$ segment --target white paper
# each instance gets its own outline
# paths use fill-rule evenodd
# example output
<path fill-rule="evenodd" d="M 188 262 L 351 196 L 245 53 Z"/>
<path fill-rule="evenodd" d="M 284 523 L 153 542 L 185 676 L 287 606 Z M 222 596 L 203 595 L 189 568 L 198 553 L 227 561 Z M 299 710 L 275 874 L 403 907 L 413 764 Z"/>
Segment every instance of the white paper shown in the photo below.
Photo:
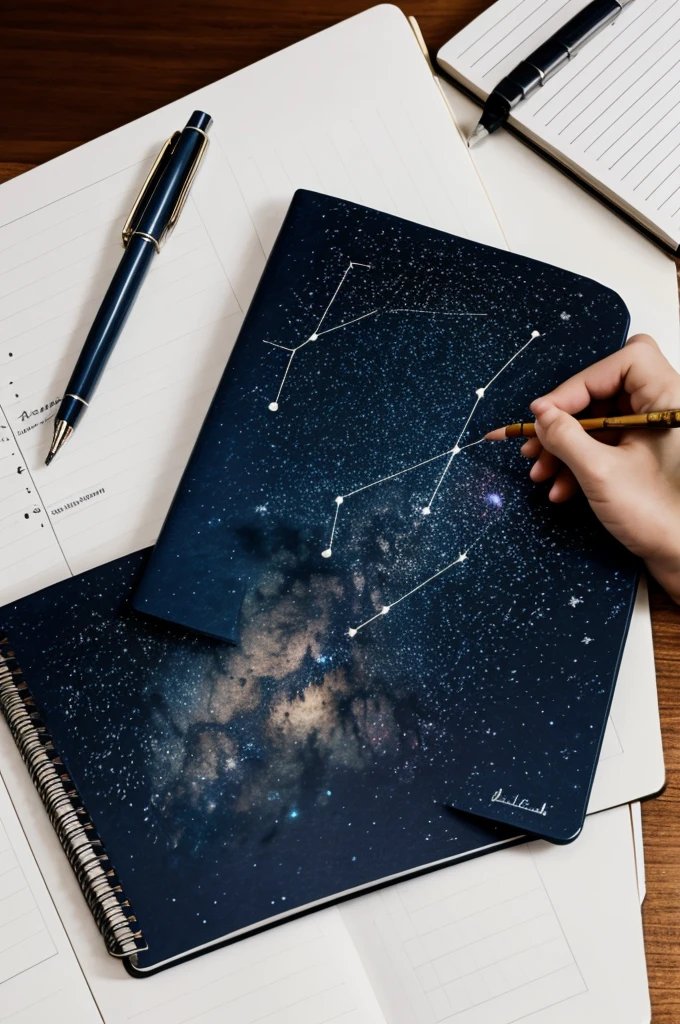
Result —
<path fill-rule="evenodd" d="M 675 0 L 637 0 L 627 5 L 615 21 L 584 46 L 574 59 L 513 112 L 510 122 L 635 215 L 644 224 L 675 247 L 680 240 L 680 9 Z M 581 0 L 499 0 L 444 46 L 437 56 L 443 67 L 483 98 L 513 69 L 583 7 Z"/>
<path fill-rule="evenodd" d="M 644 849 L 641 806 L 640 802 L 635 802 L 630 804 L 630 810 L 634 842 L 638 889 L 641 905 L 644 901 L 646 896 L 646 883 Z"/>
<path fill-rule="evenodd" d="M 636 1024 L 650 1018 L 640 908 L 637 896 L 633 835 L 627 806 L 590 817 L 578 842 L 562 848 L 539 842 L 505 850 L 362 898 L 341 909 L 389 1024 L 509 1024 L 526 1019 L 535 1024 L 603 1024 Z"/>
<path fill-rule="evenodd" d="M 131 980 L 98 947 L 83 949 L 80 957 L 107 1024 L 187 1024 L 192 1021 L 238 1024 L 256 1024 L 261 1021 L 274 1021 L 278 1024 L 320 1024 L 337 1019 L 350 1024 L 384 1024 L 384 1018 L 355 949 L 337 909 L 331 908 L 279 927 L 144 980 Z"/>
<path fill-rule="evenodd" d="M 0 1021 L 24 1024 L 47 1020 L 72 1024 L 101 1024 L 101 1018 L 21 828 L 3 781 L 0 776 Z"/>

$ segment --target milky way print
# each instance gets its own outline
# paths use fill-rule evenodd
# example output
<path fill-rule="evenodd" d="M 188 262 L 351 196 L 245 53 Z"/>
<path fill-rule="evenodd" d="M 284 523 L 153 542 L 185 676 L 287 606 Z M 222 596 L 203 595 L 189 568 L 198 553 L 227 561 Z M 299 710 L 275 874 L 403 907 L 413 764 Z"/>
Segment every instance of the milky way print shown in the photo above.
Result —
<path fill-rule="evenodd" d="M 68 693 L 56 740 L 75 748 L 73 771 L 147 933 L 150 963 L 329 896 L 499 841 L 508 825 L 563 841 L 574 837 L 582 820 L 629 616 L 638 566 L 598 525 L 583 501 L 551 507 L 544 488 L 532 485 L 517 443 L 480 443 L 487 429 L 528 416 L 530 400 L 624 342 L 629 318 L 621 299 L 598 284 L 563 271 L 315 193 L 299 192 L 294 200 L 137 596 L 136 608 L 236 642 L 231 644 L 170 628 L 129 610 L 114 614 L 139 573 L 139 561 L 123 560 L 86 577 L 68 645 L 55 635 L 46 713 Z M 29 649 L 28 598 L 10 614 L 13 644 Z M 70 683 L 91 648 L 98 666 L 79 687 Z"/>

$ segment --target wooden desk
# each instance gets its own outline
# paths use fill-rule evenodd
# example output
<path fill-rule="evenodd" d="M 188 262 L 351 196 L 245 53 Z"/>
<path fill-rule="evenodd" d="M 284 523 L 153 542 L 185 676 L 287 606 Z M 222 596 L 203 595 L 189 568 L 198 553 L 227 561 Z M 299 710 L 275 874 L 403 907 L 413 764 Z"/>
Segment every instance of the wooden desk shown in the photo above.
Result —
<path fill-rule="evenodd" d="M 203 0 L 119 0 L 115 3 L 44 0 L 4 0 L 0 18 L 0 182 L 244 66 L 364 8 L 370 0 Z M 652 588 L 653 621 L 668 780 L 665 793 L 643 807 L 648 890 L 644 914 L 654 1024 L 679 1024 L 680 1015 L 680 612 L 658 588 Z M 432 52 L 489 4 L 490 0 L 413 0 L 400 4 L 405 12 L 416 16 Z"/>

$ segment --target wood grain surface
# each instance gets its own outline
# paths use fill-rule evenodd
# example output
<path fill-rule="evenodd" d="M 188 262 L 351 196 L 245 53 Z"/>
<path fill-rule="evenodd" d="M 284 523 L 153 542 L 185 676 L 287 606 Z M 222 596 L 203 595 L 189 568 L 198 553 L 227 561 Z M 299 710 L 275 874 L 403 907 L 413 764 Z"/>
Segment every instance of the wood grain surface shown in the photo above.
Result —
<path fill-rule="evenodd" d="M 247 0 L 31 0 L 1 0 L 0 17 L 0 182 L 238 69 L 363 9 L 371 0 Z M 654 1024 L 680 1024 L 680 611 L 658 587 L 652 586 L 653 625 L 661 712 L 667 770 L 667 787 L 661 796 L 646 802 L 643 809 L 647 886 L 644 919 Z M 449 37 L 490 4 L 490 0 L 412 0 L 398 5 L 408 14 L 416 15 L 431 52 L 435 52 Z"/>

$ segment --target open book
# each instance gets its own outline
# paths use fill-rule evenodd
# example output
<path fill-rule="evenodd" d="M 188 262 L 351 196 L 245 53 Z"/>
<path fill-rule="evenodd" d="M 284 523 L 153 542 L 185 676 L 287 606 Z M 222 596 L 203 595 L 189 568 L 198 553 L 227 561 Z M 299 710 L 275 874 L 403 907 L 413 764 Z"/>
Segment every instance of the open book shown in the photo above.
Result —
<path fill-rule="evenodd" d="M 7 1020 L 36 1024 L 49 1011 L 54 1019 L 80 1024 L 185 1024 L 196 1020 L 240 1024 L 324 1024 L 335 1019 L 350 1024 L 508 1024 L 526 1019 L 530 1024 L 570 1024 L 576 1017 L 583 1024 L 647 1024 L 649 1009 L 636 870 L 637 848 L 627 806 L 589 818 L 579 843 L 565 848 L 537 842 L 439 872 L 280 927 L 137 984 L 106 956 L 72 878 L 60 885 L 53 872 L 60 860 L 41 850 L 59 917 L 0 779 L 0 1005 Z M 12 756 L 3 765 L 9 785 L 24 768 Z"/>
<path fill-rule="evenodd" d="M 514 110 L 508 122 L 511 127 L 629 217 L 673 253 L 680 245 L 680 65 L 677 58 L 680 45 L 680 12 L 674 0 L 637 0 L 627 6 L 611 25 L 585 46 L 570 64 Z M 501 79 L 584 6 L 583 0 L 499 0 L 440 49 L 437 62 L 445 72 L 477 98 L 484 100 Z"/>

